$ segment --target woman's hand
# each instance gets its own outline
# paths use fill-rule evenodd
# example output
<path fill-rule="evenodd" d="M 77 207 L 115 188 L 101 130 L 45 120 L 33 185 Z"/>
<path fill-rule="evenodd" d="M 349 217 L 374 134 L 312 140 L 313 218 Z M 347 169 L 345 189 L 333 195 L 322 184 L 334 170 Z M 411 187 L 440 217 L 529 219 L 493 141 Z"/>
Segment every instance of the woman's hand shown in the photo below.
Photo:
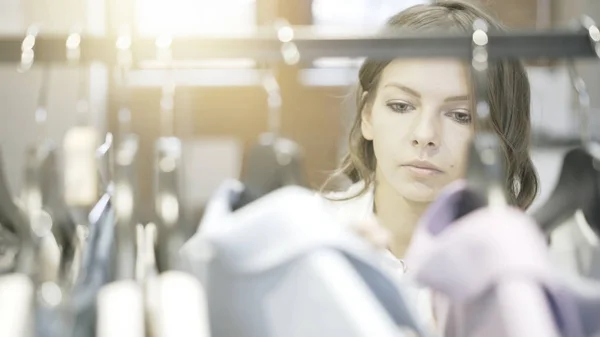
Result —
<path fill-rule="evenodd" d="M 361 237 L 366 240 L 377 249 L 387 249 L 390 244 L 391 237 L 388 231 L 383 227 L 375 220 L 362 220 L 364 221 L 353 222 L 350 227 L 357 234 Z"/>

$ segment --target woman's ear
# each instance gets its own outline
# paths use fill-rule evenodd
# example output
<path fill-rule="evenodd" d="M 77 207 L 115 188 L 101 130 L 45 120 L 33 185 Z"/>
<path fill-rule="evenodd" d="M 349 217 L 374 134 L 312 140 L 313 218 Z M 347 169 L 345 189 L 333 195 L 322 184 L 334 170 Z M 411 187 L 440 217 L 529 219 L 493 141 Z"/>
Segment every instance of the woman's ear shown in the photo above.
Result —
<path fill-rule="evenodd" d="M 363 92 L 361 99 L 363 109 L 360 111 L 361 117 L 361 132 L 363 137 L 368 140 L 373 140 L 372 114 L 372 104 L 364 101 L 368 99 L 368 92 Z"/>

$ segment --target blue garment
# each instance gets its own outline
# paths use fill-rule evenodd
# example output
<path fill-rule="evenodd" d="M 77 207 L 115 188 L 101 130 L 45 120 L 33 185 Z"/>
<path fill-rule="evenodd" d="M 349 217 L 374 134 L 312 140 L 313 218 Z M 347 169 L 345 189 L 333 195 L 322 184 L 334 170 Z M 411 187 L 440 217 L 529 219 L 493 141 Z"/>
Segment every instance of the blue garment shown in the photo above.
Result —
<path fill-rule="evenodd" d="M 72 332 L 66 336 L 74 337 L 89 337 L 95 335 L 96 306 L 96 299 L 99 289 L 112 280 L 112 269 L 114 258 L 114 246 L 115 214 L 109 203 L 95 223 L 90 224 L 89 239 L 83 257 L 83 267 L 79 278 L 73 290 L 69 304 L 71 313 L 75 316 Z"/>

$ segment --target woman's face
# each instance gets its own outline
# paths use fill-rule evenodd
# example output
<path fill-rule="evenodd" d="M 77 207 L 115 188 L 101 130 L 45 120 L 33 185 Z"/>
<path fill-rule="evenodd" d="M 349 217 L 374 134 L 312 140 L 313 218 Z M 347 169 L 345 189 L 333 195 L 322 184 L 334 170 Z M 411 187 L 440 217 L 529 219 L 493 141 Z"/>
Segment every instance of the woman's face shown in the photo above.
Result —
<path fill-rule="evenodd" d="M 409 200 L 417 202 L 429 202 L 434 200 L 441 189 L 451 182 L 462 177 L 464 173 L 469 144 L 474 132 L 472 120 L 474 116 L 470 110 L 469 83 L 466 69 L 462 62 L 451 60 L 395 60 L 384 69 L 379 82 L 376 96 L 362 113 L 362 133 L 365 138 L 373 141 L 374 150 L 377 161 L 376 177 L 379 183 L 388 184 L 402 196 Z"/>

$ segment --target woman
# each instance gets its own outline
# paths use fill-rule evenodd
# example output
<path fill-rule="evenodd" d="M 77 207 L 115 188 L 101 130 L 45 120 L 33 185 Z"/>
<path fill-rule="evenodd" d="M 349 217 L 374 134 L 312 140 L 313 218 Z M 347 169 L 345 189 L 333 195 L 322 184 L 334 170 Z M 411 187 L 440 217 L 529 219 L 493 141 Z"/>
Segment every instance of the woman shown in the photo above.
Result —
<path fill-rule="evenodd" d="M 344 192 L 327 192 L 327 182 L 323 191 L 326 198 L 333 201 L 342 216 L 352 219 L 366 221 L 357 230 L 377 244 L 384 244 L 398 259 L 404 256 L 419 218 L 443 188 L 464 175 L 469 144 L 474 134 L 473 94 L 469 79 L 469 69 L 466 63 L 456 60 L 423 59 L 419 60 L 398 59 L 386 62 L 366 60 L 359 71 L 358 112 L 351 129 L 349 140 L 349 150 L 336 174 L 329 181 L 341 175 L 348 177 L 354 184 Z M 537 193 L 538 181 L 529 153 L 530 123 L 530 90 L 526 71 L 519 61 L 507 60 L 491 64 L 489 70 L 490 87 L 487 96 L 491 109 L 492 129 L 501 137 L 503 154 L 507 160 L 505 189 L 510 203 L 524 209 L 530 205 Z M 457 1 L 441 1 L 430 4 L 413 6 L 388 19 L 387 26 L 413 31 L 441 30 L 448 31 L 472 31 L 473 22 L 478 18 L 486 20 L 491 29 L 503 29 L 501 25 L 488 15 L 472 5 Z M 389 240 L 367 220 L 373 215 L 389 235 Z"/>
<path fill-rule="evenodd" d="M 358 223 L 356 231 L 378 247 L 384 248 L 395 270 L 410 271 L 410 265 L 406 265 L 402 259 L 409 246 L 418 220 L 444 187 L 464 176 L 469 145 L 474 134 L 473 92 L 469 79 L 469 67 L 464 61 L 429 59 L 415 60 L 399 59 L 386 62 L 366 60 L 359 71 L 358 111 L 349 135 L 349 151 L 335 175 L 326 183 L 322 193 L 337 207 L 339 215 L 352 223 Z M 510 203 L 525 210 L 537 195 L 538 181 L 529 153 L 530 123 L 530 90 L 526 71 L 520 62 L 512 60 L 490 64 L 487 98 L 491 109 L 491 127 L 499 136 L 507 163 L 504 187 Z M 472 5 L 457 1 L 440 1 L 430 4 L 414 6 L 388 19 L 387 26 L 412 31 L 438 30 L 471 32 L 474 21 L 482 17 L 492 29 L 503 29 L 501 25 L 488 15 Z M 426 290 L 413 292 L 417 311 L 426 324 L 435 326 L 436 313 L 442 315 L 447 304 L 442 298 L 434 297 Z M 325 192 L 330 183 L 340 176 L 345 176 L 354 183 L 344 192 Z"/>

